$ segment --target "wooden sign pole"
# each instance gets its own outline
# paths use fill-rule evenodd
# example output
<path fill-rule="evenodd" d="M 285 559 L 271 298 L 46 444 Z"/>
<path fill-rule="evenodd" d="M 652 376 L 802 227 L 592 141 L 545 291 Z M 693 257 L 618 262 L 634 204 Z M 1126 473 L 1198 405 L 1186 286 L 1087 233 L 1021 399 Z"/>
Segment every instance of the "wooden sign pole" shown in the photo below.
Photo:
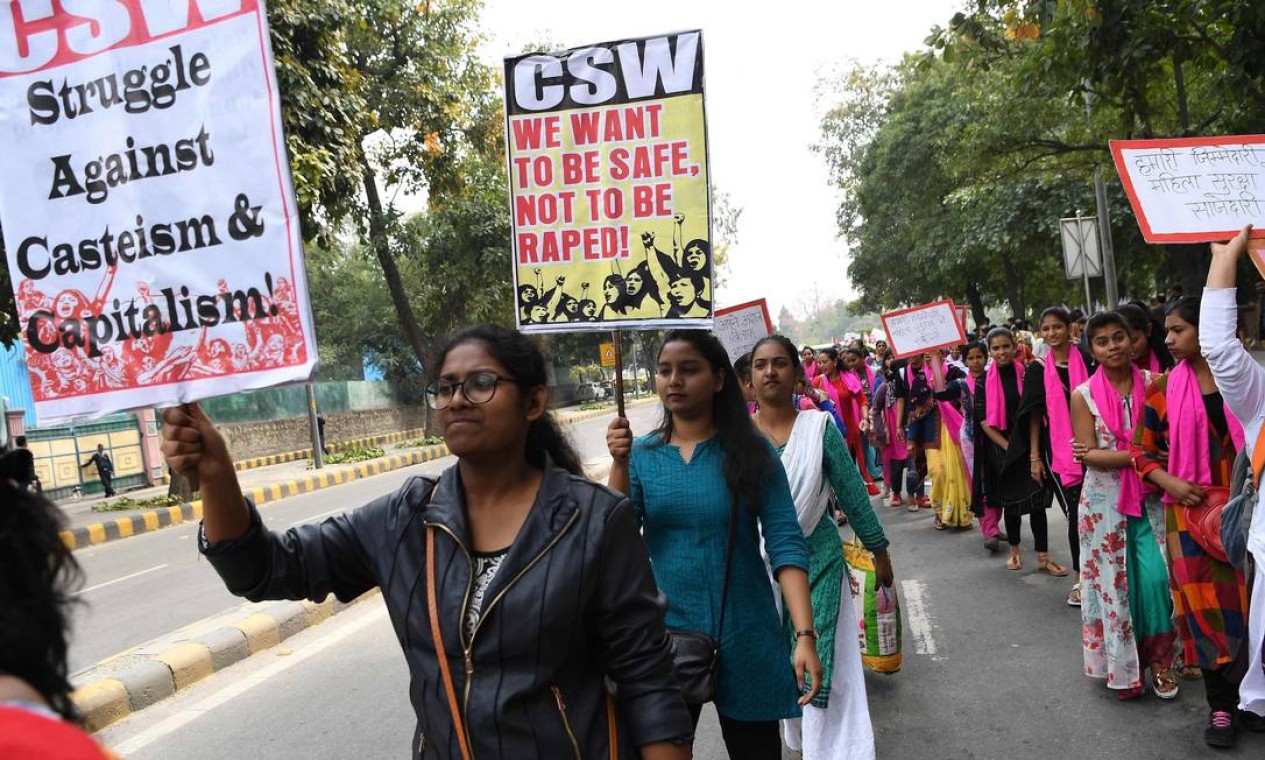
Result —
<path fill-rule="evenodd" d="M 616 399 L 617 413 L 619 417 L 625 417 L 624 386 L 623 379 L 622 334 L 622 330 L 614 330 L 613 337 L 616 369 L 614 385 L 614 390 Z"/>

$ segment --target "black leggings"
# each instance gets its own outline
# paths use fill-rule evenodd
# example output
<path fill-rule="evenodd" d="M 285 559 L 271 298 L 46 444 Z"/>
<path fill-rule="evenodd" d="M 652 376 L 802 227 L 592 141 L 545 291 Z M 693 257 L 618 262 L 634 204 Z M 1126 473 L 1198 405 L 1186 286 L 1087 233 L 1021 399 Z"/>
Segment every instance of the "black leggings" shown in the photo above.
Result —
<path fill-rule="evenodd" d="M 778 721 L 737 721 L 719 714 L 719 721 L 729 760 L 782 760 L 782 746 Z M 695 729 L 701 714 L 702 705 L 688 705 Z"/>
<path fill-rule="evenodd" d="M 1049 539 L 1047 518 L 1044 509 L 1038 508 L 1029 514 L 1030 524 L 1034 539 L 1035 549 L 1038 552 L 1048 552 L 1048 543 Z M 1022 515 L 1008 510 L 1004 514 L 1004 520 L 1009 545 L 1013 547 L 1019 546 L 1021 541 Z"/>
<path fill-rule="evenodd" d="M 1071 554 L 1073 569 L 1079 572 L 1080 568 L 1080 552 L 1078 522 L 1078 504 L 1081 491 L 1081 483 L 1071 487 L 1059 486 L 1055 492 L 1063 504 L 1064 510 L 1067 520 L 1067 533 L 1069 549 Z"/>

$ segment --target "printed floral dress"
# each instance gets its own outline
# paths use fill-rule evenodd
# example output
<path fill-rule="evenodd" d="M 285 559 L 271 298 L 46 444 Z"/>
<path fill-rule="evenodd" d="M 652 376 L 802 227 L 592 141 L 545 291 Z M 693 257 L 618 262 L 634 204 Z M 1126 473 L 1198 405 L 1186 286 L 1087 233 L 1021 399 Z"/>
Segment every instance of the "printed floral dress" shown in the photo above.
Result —
<path fill-rule="evenodd" d="M 1176 647 L 1175 633 L 1170 629 L 1166 634 L 1142 637 L 1138 635 L 1130 602 L 1129 576 L 1132 568 L 1128 550 L 1131 541 L 1147 540 L 1155 544 L 1155 552 L 1146 552 L 1162 558 L 1162 538 L 1165 534 L 1162 510 L 1144 510 L 1144 518 L 1129 518 L 1117 511 L 1122 470 L 1087 467 L 1079 504 L 1079 528 L 1081 553 L 1082 637 L 1085 675 L 1106 680 L 1109 689 L 1122 690 L 1141 687 L 1144 667 L 1163 668 L 1171 666 Z M 1116 440 L 1107 427 L 1086 383 L 1076 389 L 1085 399 L 1094 417 L 1098 449 L 1116 450 Z"/>

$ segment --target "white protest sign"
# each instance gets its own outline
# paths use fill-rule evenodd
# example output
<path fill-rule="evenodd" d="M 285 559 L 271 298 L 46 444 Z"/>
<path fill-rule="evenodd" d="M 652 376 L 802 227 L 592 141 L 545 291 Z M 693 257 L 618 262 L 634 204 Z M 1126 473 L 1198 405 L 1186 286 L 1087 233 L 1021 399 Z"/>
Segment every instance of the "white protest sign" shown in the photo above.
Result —
<path fill-rule="evenodd" d="M 916 307 L 888 312 L 881 315 L 889 346 L 897 359 L 941 348 L 964 344 L 966 337 L 957 309 L 951 300 L 941 300 Z"/>
<path fill-rule="evenodd" d="M 752 350 L 757 342 L 773 333 L 772 324 L 765 299 L 759 300 L 717 310 L 714 318 L 713 331 L 724 346 L 732 363 L 745 354 Z"/>
<path fill-rule="evenodd" d="M 277 88 L 263 0 L 124 0 L 96 3 L 0 2 L 0 214 L 37 414 L 41 424 L 149 405 L 164 405 L 307 379 L 316 365 L 316 353 L 294 194 L 285 153 Z"/>
<path fill-rule="evenodd" d="M 1110 149 L 1144 238 L 1151 243 L 1186 243 L 1225 240 L 1235 236 L 1245 225 L 1265 226 L 1265 135 L 1144 140 L 1111 141 Z M 1265 231 L 1257 230 L 1255 234 L 1265 236 Z"/>

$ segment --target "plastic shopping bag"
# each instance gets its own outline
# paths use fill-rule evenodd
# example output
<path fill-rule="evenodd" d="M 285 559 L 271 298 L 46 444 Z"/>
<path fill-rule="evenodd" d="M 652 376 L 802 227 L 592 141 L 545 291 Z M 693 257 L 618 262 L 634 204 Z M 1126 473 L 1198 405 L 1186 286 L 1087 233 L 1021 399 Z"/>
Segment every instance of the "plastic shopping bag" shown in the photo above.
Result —
<path fill-rule="evenodd" d="M 858 633 L 863 664 L 875 672 L 887 674 L 898 672 L 902 664 L 902 622 L 899 602 L 895 589 L 883 587 L 877 583 L 872 554 L 857 541 L 845 541 L 843 545 L 845 557 L 849 569 L 858 626 Z"/>

